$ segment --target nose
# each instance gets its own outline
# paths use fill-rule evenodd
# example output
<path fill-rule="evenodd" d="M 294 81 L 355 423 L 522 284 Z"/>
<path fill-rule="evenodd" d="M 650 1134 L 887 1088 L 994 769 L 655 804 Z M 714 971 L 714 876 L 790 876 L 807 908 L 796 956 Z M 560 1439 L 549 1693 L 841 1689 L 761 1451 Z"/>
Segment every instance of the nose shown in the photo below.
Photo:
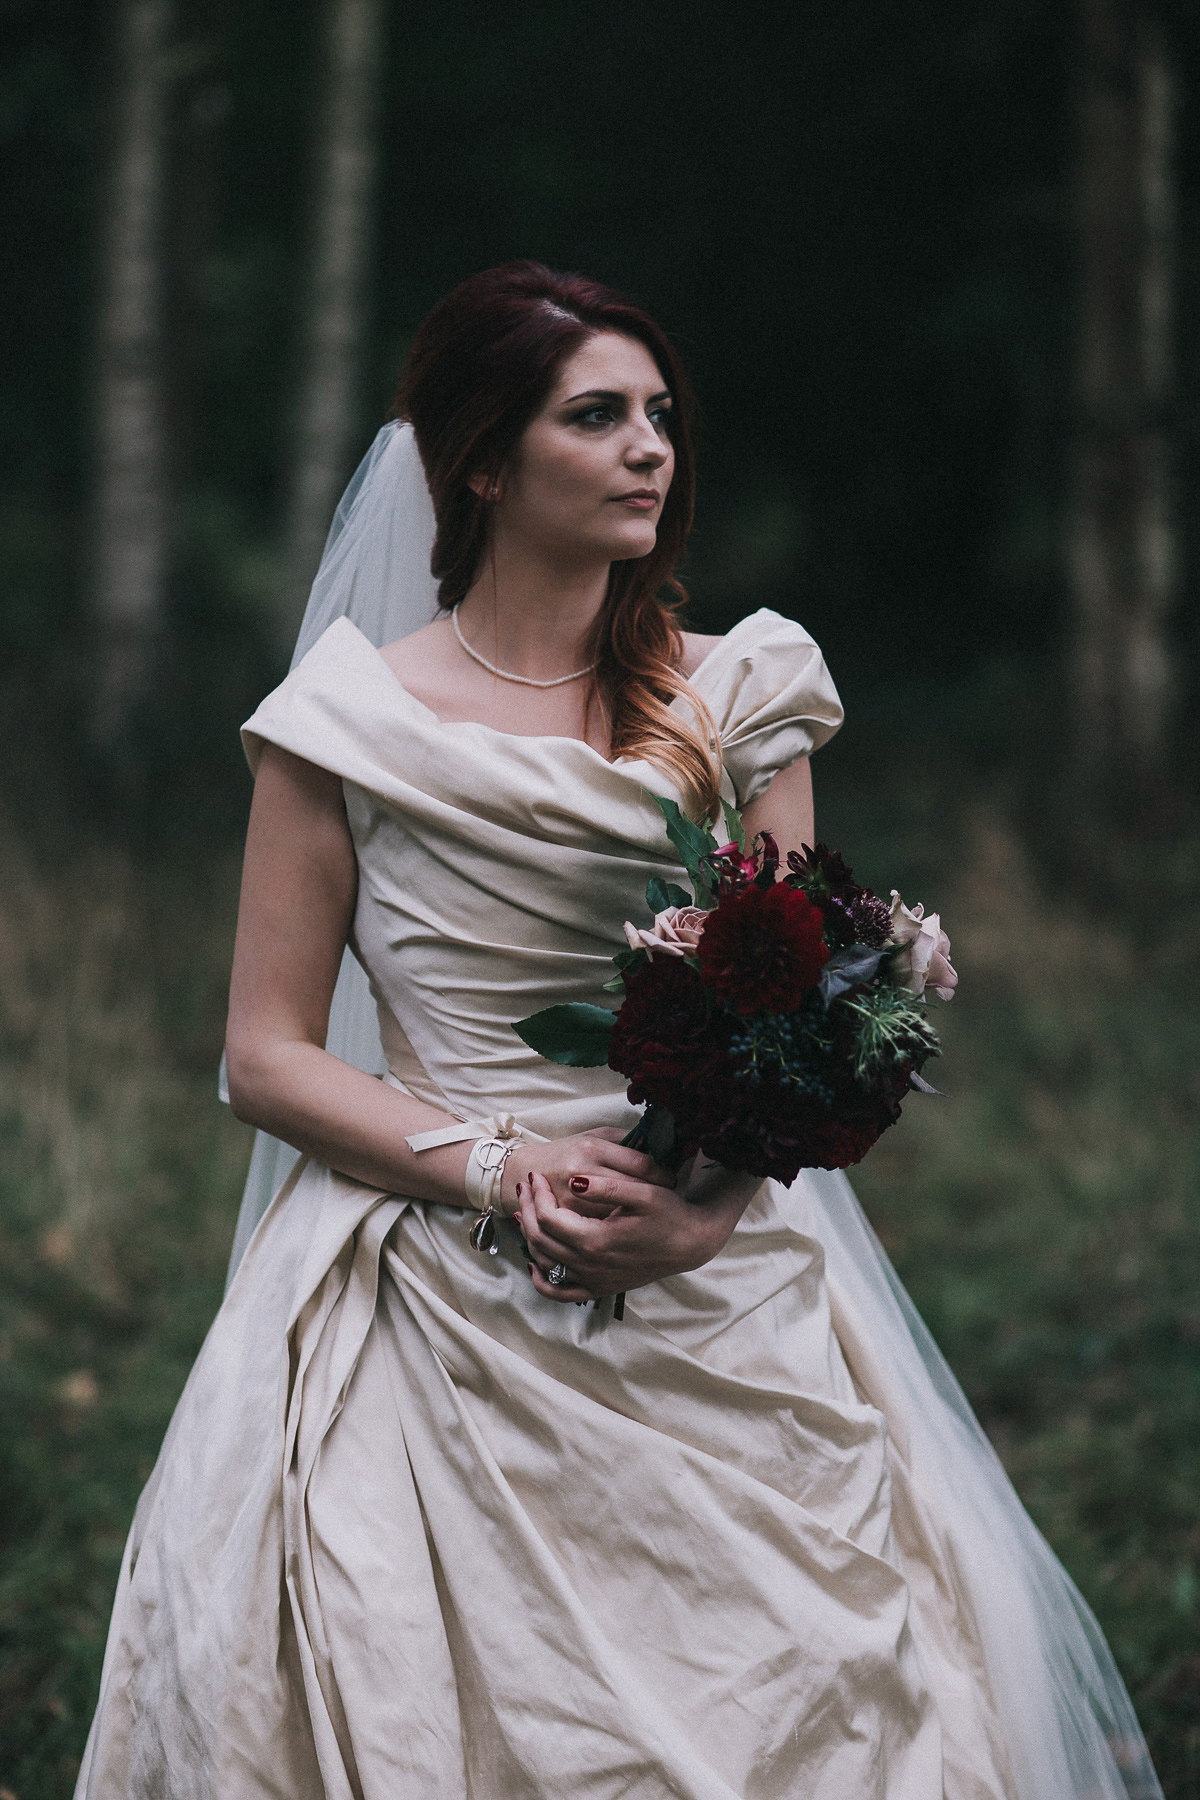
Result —
<path fill-rule="evenodd" d="M 671 454 L 671 446 L 661 436 L 649 419 L 644 417 L 634 421 L 634 430 L 626 451 L 625 460 L 627 466 L 638 468 L 657 468 L 662 466 Z"/>

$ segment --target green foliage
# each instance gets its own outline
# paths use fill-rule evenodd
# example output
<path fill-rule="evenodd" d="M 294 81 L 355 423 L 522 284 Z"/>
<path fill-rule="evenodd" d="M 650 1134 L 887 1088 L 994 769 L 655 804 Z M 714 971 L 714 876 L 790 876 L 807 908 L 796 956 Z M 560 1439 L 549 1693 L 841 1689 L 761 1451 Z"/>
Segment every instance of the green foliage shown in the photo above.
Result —
<path fill-rule="evenodd" d="M 651 796 L 664 815 L 668 837 L 677 850 L 693 885 L 695 899 L 689 903 L 707 909 L 716 904 L 716 885 L 705 860 L 718 846 L 712 833 L 690 820 L 673 800 L 659 796 Z"/>
<path fill-rule="evenodd" d="M 604 1066 L 607 1062 L 608 1046 L 614 1018 L 613 1013 L 604 1008 L 582 1003 L 566 1003 L 550 1007 L 517 1023 L 513 1028 L 524 1042 L 548 1060 L 569 1066 L 582 1067 Z"/>
<path fill-rule="evenodd" d="M 67 1800 L 95 1699 L 111 1598 L 134 1503 L 155 1459 L 167 1421 L 220 1297 L 233 1217 L 251 1135 L 216 1101 L 213 1071 L 220 1048 L 237 876 L 236 856 L 178 856 L 169 870 L 87 845 L 75 831 L 58 839 L 44 864 L 0 824 L 0 1443 L 0 1785 L 22 1800 Z"/>
<path fill-rule="evenodd" d="M 680 908 L 689 907 L 693 904 L 692 897 L 683 889 L 674 884 L 664 882 L 659 878 L 653 877 L 647 882 L 646 893 L 646 904 L 652 915 L 656 916 L 661 912 L 670 908 Z"/>
<path fill-rule="evenodd" d="M 722 798 L 722 810 L 728 841 L 736 844 L 741 852 L 745 855 L 747 846 L 745 832 L 741 814 L 737 809 Z"/>
<path fill-rule="evenodd" d="M 602 984 L 604 991 L 621 995 L 625 992 L 625 975 L 628 971 L 640 967 L 649 960 L 648 953 L 642 949 L 635 950 L 627 948 L 617 952 L 613 960 L 619 972 Z M 671 888 L 667 891 L 677 893 L 681 890 Z"/>

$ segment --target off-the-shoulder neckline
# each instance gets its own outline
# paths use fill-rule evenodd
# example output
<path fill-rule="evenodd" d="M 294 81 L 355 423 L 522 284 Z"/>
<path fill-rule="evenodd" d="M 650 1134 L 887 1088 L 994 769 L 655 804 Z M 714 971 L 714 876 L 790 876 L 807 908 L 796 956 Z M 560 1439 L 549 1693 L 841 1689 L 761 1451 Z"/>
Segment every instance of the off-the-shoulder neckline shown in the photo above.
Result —
<path fill-rule="evenodd" d="M 351 619 L 345 616 L 332 623 L 325 635 L 341 626 L 349 627 L 387 676 L 397 692 L 413 707 L 428 718 L 438 730 L 481 731 L 494 737 L 517 743 L 556 743 L 575 744 L 611 767 L 631 759 L 620 757 L 608 759 L 584 739 L 565 734 L 526 734 L 506 732 L 479 721 L 465 720 L 444 720 L 406 687 L 382 653 Z M 761 608 L 743 618 L 718 640 L 705 654 L 687 678 L 689 685 L 694 685 L 698 678 L 748 625 L 780 617 L 767 608 Z M 678 696 L 670 704 L 674 706 L 687 696 Z"/>

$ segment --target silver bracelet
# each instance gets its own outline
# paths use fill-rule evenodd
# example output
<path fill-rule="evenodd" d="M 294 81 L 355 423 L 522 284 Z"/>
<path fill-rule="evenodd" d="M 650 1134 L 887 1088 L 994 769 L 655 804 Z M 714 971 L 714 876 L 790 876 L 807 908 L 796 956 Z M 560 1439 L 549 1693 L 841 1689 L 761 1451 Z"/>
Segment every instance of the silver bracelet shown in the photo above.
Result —
<path fill-rule="evenodd" d="M 480 1253 L 497 1254 L 496 1216 L 504 1217 L 500 1202 L 504 1168 L 518 1141 L 512 1138 L 487 1137 L 477 1140 L 472 1146 L 465 1172 L 465 1190 L 468 1203 L 479 1210 L 469 1232 L 470 1245 Z"/>

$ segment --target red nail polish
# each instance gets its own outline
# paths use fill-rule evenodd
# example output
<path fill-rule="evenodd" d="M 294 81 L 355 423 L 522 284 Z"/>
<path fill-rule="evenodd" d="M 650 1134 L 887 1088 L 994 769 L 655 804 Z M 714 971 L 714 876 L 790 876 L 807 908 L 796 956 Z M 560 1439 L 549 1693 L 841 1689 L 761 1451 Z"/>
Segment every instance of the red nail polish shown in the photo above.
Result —
<path fill-rule="evenodd" d="M 524 1188 L 522 1183 L 518 1182 L 516 1185 L 516 1195 L 519 1200 L 523 1197 Z"/>
<path fill-rule="evenodd" d="M 576 1176 L 572 1176 L 569 1180 L 569 1186 L 572 1191 L 579 1194 L 587 1193 L 590 1185 L 588 1177 Z"/>

